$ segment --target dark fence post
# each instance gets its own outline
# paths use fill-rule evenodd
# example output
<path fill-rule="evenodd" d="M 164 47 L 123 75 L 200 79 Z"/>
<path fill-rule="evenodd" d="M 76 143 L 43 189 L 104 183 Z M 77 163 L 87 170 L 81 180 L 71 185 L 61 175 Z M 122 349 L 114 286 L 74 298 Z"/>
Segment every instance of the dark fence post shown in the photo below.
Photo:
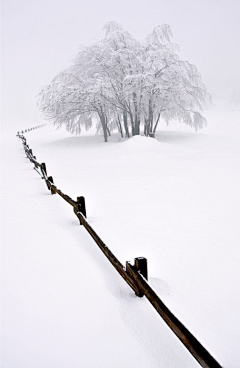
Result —
<path fill-rule="evenodd" d="M 147 259 L 143 257 L 138 257 L 134 259 L 135 263 L 134 265 L 139 273 L 147 280 L 148 280 L 148 274 L 147 263 Z"/>
<path fill-rule="evenodd" d="M 43 176 L 43 180 L 45 176 L 47 176 L 46 164 L 45 163 L 41 163 L 40 168 Z"/>
<path fill-rule="evenodd" d="M 87 218 L 86 211 L 85 198 L 82 196 L 78 197 L 77 196 L 78 209 L 77 207 L 78 212 L 82 213 L 83 214 L 85 218 Z"/>
<path fill-rule="evenodd" d="M 51 194 L 56 194 L 56 193 L 51 187 L 48 182 L 49 181 L 53 184 L 54 184 L 53 177 L 51 176 L 49 176 L 46 181 L 47 186 L 50 191 L 51 189 Z"/>

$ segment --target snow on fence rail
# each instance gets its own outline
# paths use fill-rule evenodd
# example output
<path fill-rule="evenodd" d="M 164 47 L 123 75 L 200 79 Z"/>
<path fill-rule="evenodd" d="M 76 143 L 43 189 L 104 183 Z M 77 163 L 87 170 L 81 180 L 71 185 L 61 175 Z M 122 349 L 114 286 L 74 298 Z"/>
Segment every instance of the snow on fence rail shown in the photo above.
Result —
<path fill-rule="evenodd" d="M 48 190 L 50 190 L 52 194 L 57 194 L 73 207 L 73 212 L 78 218 L 80 223 L 87 231 L 116 270 L 133 290 L 138 297 L 146 297 L 170 328 L 185 346 L 202 367 L 207 368 L 221 368 L 220 364 L 215 359 L 201 344 L 191 333 L 172 313 L 160 299 L 148 283 L 147 264 L 146 258 L 142 257 L 135 258 L 135 262 L 133 266 L 127 260 L 125 268 L 100 238 L 88 222 L 86 212 L 85 199 L 83 196 L 77 197 L 76 201 L 65 194 L 54 184 L 53 177 L 47 175 L 46 163 L 40 163 L 37 161 L 24 136 L 18 132 L 16 136 L 21 139 L 27 158 L 34 164 L 34 168 L 46 183 Z M 25 130 L 25 132 L 32 130 L 32 129 Z"/>

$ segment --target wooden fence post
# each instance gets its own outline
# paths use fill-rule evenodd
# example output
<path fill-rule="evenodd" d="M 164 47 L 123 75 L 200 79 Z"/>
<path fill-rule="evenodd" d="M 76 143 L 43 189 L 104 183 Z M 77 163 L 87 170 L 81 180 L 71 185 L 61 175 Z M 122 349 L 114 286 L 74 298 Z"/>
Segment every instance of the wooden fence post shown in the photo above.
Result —
<path fill-rule="evenodd" d="M 83 214 L 85 218 L 87 218 L 86 211 L 85 198 L 82 196 L 78 197 L 77 196 L 78 209 L 77 207 L 78 212 L 82 213 Z"/>
<path fill-rule="evenodd" d="M 46 181 L 47 186 L 50 191 L 51 189 L 51 194 L 56 194 L 56 193 L 51 187 L 48 182 L 49 181 L 53 184 L 54 184 L 53 177 L 51 176 L 49 176 Z"/>
<path fill-rule="evenodd" d="M 148 274 L 147 263 L 147 259 L 143 257 L 138 257 L 134 259 L 135 263 L 134 265 L 140 274 L 147 280 L 148 280 Z"/>
<path fill-rule="evenodd" d="M 45 163 L 41 163 L 40 168 L 41 171 L 43 176 L 42 178 L 43 178 L 44 180 L 47 175 L 46 164 Z"/>

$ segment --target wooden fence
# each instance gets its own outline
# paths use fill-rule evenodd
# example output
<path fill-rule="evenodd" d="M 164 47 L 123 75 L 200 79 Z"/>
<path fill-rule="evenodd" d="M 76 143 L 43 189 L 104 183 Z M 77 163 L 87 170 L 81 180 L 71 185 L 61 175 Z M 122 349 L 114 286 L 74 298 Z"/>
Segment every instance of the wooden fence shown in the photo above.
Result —
<path fill-rule="evenodd" d="M 30 132 L 30 131 L 38 129 L 47 125 L 48 124 L 41 124 L 41 125 L 33 127 L 23 130 L 22 131 L 17 133 L 17 136 L 20 136 L 20 132 L 21 134 L 25 133 Z"/>
<path fill-rule="evenodd" d="M 52 195 L 57 194 L 73 207 L 73 211 L 79 220 L 80 225 L 84 227 L 113 266 L 135 293 L 139 297 L 146 297 L 158 313 L 202 367 L 207 368 L 221 368 L 220 364 L 213 357 L 192 334 L 173 314 L 160 299 L 148 283 L 147 264 L 146 258 L 142 257 L 135 258 L 135 262 L 133 266 L 127 261 L 125 268 L 105 244 L 87 221 L 85 198 L 81 196 L 74 200 L 60 190 L 54 183 L 53 177 L 48 175 L 46 165 L 45 163 L 39 163 L 34 155 L 32 150 L 27 143 L 26 138 L 19 131 L 17 135 L 22 141 L 23 147 L 28 158 L 34 165 L 34 168 L 46 183 L 48 190 L 50 190 Z"/>

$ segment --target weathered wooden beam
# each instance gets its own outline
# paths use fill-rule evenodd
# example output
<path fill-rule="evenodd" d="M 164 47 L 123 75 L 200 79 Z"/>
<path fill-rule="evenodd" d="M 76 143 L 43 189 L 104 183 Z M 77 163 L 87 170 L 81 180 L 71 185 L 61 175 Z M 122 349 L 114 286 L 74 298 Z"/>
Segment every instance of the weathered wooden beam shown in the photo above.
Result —
<path fill-rule="evenodd" d="M 77 208 L 77 202 L 76 202 L 69 196 L 63 193 L 62 192 L 61 190 L 56 188 L 56 193 L 58 194 L 67 202 L 72 206 L 75 208 L 76 206 Z"/>
<path fill-rule="evenodd" d="M 78 206 L 77 211 L 82 213 L 85 218 L 87 218 L 86 211 L 85 198 L 82 196 L 78 197 L 77 198 L 77 202 Z"/>
<path fill-rule="evenodd" d="M 221 368 L 220 364 L 213 357 L 189 331 L 172 313 L 161 300 L 149 285 L 145 279 L 140 275 L 135 266 L 132 266 L 128 261 L 126 264 L 126 270 L 128 274 L 142 293 L 143 293 L 159 314 L 184 345 L 190 352 L 203 368 Z"/>
<path fill-rule="evenodd" d="M 87 221 L 85 217 L 83 216 L 81 212 L 78 212 L 74 211 L 77 217 L 78 217 L 82 224 L 90 235 L 94 240 L 100 249 L 102 251 L 109 261 L 117 271 L 133 290 L 134 291 L 136 295 L 141 294 L 140 290 L 138 288 L 132 279 L 127 273 L 123 266 L 115 256 L 100 238 Z"/>
<path fill-rule="evenodd" d="M 60 196 L 67 202 L 72 206 L 73 206 L 76 211 L 78 203 L 75 201 L 69 196 L 65 194 L 59 189 L 54 185 L 52 177 L 48 177 L 46 180 L 46 183 L 49 190 L 51 190 L 52 194 L 58 194 Z"/>

